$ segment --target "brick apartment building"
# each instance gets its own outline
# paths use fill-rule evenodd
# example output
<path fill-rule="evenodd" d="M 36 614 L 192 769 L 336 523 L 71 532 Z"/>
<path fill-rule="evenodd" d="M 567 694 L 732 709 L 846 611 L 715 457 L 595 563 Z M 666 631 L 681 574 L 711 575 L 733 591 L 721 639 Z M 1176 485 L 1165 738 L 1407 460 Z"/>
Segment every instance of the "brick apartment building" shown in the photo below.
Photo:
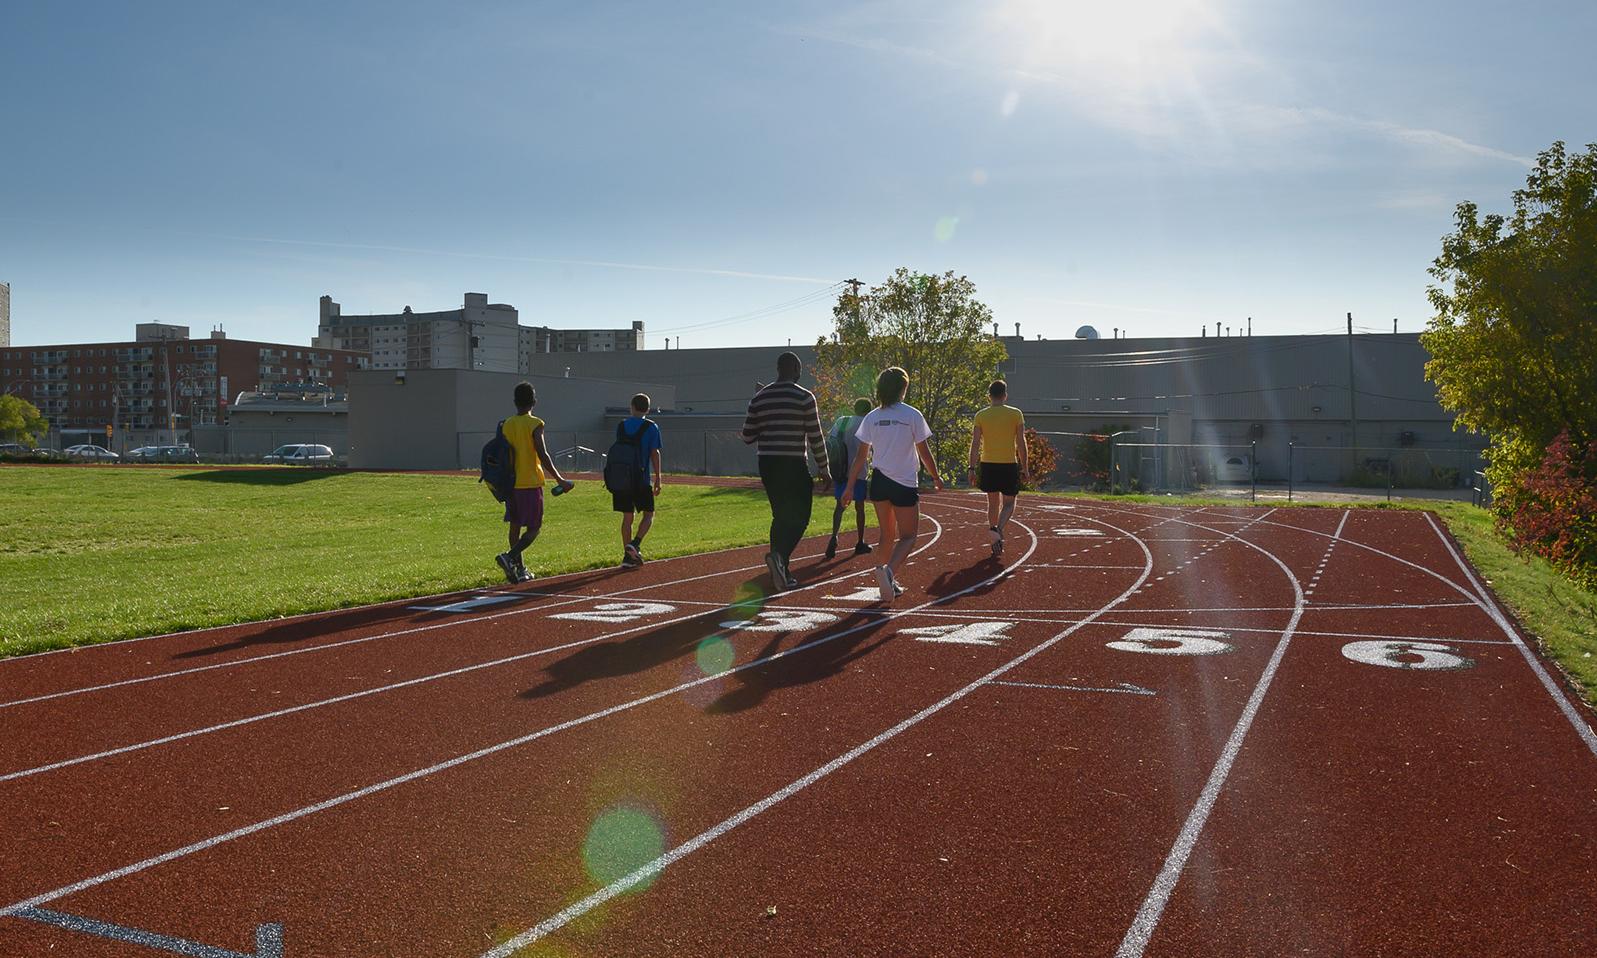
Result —
<path fill-rule="evenodd" d="M 190 426 L 223 423 L 231 397 L 264 384 L 320 383 L 342 392 L 348 372 L 366 365 L 364 354 L 342 350 L 228 339 L 219 329 L 203 340 L 190 338 L 188 327 L 157 323 L 137 324 L 135 341 L 0 347 L 0 393 L 15 393 L 36 405 L 57 433 L 92 432 L 103 445 L 107 425 L 134 435 L 183 434 Z"/>

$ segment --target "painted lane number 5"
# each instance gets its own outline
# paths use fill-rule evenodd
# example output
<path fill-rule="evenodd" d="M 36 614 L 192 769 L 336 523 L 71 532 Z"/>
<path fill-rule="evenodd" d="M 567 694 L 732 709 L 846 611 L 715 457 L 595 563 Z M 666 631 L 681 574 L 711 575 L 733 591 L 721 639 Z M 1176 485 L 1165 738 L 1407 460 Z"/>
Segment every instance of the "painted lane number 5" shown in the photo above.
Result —
<path fill-rule="evenodd" d="M 1139 627 L 1131 630 L 1122 639 L 1106 643 L 1106 647 L 1123 651 L 1165 655 L 1180 655 L 1187 656 L 1220 654 L 1232 651 L 1233 646 L 1222 640 L 1229 637 L 1227 633 L 1217 630 L 1203 629 L 1159 628 Z"/>

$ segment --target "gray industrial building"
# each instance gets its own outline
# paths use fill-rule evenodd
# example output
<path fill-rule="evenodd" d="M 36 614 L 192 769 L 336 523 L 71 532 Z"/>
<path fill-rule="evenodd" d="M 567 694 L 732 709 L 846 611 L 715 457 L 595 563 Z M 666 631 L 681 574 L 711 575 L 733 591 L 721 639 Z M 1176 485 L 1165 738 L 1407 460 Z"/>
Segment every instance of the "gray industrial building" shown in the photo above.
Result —
<path fill-rule="evenodd" d="M 600 378 L 553 375 L 473 372 L 451 369 L 416 369 L 400 371 L 367 370 L 351 373 L 349 385 L 348 465 L 357 468 L 451 470 L 477 468 L 482 446 L 491 438 L 499 421 L 515 412 L 511 399 L 515 384 L 526 378 L 539 394 L 535 414 L 546 421 L 546 439 L 551 453 L 563 455 L 561 467 L 588 468 L 597 463 L 595 453 L 603 453 L 612 442 L 616 420 L 636 393 L 647 393 L 658 408 L 677 406 L 676 389 L 671 385 L 633 379 Z"/>
<path fill-rule="evenodd" d="M 1011 402 L 1027 412 L 1028 424 L 1044 432 L 1072 434 L 1122 427 L 1124 448 L 1146 442 L 1151 448 L 1126 467 L 1133 474 L 1155 468 L 1162 475 L 1141 477 L 1146 486 L 1164 485 L 1176 469 L 1198 468 L 1192 457 L 1254 455 L 1261 480 L 1284 480 L 1289 472 L 1298 481 L 1339 482 L 1400 459 L 1422 463 L 1430 480 L 1445 482 L 1477 469 L 1485 438 L 1453 431 L 1454 415 L 1441 408 L 1423 369 L 1428 356 L 1414 333 L 1352 335 L 1040 340 L 1005 337 L 1009 358 L 997 372 L 1010 382 Z M 735 438 L 746 403 L 758 383 L 773 378 L 776 358 L 786 346 L 651 351 L 646 354 L 561 354 L 532 356 L 531 371 L 543 375 L 649 380 L 675 386 L 675 407 L 661 416 L 669 447 L 668 468 L 726 474 L 753 473 L 755 457 Z M 1075 439 L 1065 434 L 1053 439 L 1068 467 Z M 813 347 L 794 347 L 807 366 L 814 361 Z M 1194 446 L 1205 448 L 1196 452 L 1172 451 Z"/>

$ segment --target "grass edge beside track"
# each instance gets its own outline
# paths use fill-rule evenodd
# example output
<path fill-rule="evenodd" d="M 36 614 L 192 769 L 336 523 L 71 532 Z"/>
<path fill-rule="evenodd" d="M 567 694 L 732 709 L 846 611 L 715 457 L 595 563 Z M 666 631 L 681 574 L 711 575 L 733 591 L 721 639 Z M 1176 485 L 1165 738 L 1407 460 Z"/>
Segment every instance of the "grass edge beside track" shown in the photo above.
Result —
<path fill-rule="evenodd" d="M 1515 552 L 1495 528 L 1492 512 L 1467 502 L 1447 500 L 1408 500 L 1400 502 L 1282 501 L 1255 502 L 1222 497 L 1150 495 L 1146 494 L 1040 493 L 1045 496 L 1117 503 L 1180 506 L 1307 508 L 1340 508 L 1434 512 L 1461 546 L 1465 555 L 1519 626 L 1534 640 L 1541 654 L 1556 665 L 1565 682 L 1590 707 L 1597 709 L 1597 594 L 1571 582 L 1540 557 Z"/>

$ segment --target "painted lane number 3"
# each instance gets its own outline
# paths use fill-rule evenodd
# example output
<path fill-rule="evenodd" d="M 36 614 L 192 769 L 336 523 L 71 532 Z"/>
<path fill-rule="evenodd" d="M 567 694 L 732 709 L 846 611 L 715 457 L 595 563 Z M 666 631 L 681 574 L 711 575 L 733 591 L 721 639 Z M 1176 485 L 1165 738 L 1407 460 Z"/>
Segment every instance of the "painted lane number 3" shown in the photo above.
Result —
<path fill-rule="evenodd" d="M 721 629 L 761 632 L 777 632 L 800 631 L 823 627 L 837 621 L 837 616 L 825 612 L 794 610 L 767 610 L 758 613 L 752 620 L 733 620 L 720 623 Z"/>

